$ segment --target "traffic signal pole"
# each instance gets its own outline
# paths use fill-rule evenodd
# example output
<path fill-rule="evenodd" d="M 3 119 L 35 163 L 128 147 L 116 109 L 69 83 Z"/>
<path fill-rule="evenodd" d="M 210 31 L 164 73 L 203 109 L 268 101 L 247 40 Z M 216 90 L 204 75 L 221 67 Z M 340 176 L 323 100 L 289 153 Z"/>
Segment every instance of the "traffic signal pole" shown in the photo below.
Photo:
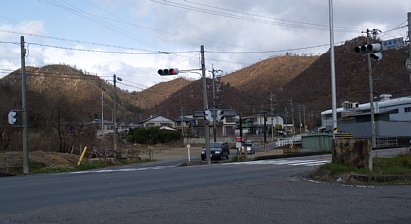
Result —
<path fill-rule="evenodd" d="M 370 110 L 371 130 L 371 145 L 372 143 L 371 149 L 369 153 L 368 168 L 371 172 L 373 170 L 373 166 L 372 151 L 373 148 L 376 148 L 376 141 L 375 120 L 375 110 L 374 106 L 373 85 L 372 69 L 371 58 L 371 53 L 368 53 L 367 55 L 369 74 L 369 86 L 370 94 L 369 92 L 370 98 Z M 376 29 L 372 30 L 367 29 L 367 44 L 370 44 L 371 35 L 371 31 L 376 32 L 378 31 L 374 30 Z"/>
<path fill-rule="evenodd" d="M 204 47 L 205 46 L 201 45 L 201 51 L 200 49 L 201 55 L 201 66 L 203 82 L 203 91 L 204 107 L 204 111 L 208 110 L 208 106 L 207 87 L 206 75 L 205 66 Z M 211 164 L 210 151 L 210 144 L 209 137 L 210 139 L 209 132 L 209 122 L 206 121 L 206 119 L 204 119 L 204 124 L 205 130 L 204 128 L 205 136 L 205 140 L 206 156 L 207 164 Z"/>

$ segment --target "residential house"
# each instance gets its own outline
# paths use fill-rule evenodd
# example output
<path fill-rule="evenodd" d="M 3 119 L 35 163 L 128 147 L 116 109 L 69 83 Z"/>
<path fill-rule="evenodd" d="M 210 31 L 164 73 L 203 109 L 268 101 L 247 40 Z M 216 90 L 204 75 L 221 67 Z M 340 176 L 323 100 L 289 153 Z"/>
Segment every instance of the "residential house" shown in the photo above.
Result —
<path fill-rule="evenodd" d="M 237 113 L 232 109 L 222 109 L 223 113 L 223 118 L 220 122 L 218 121 L 215 122 L 216 129 L 215 130 L 216 136 L 232 136 L 235 134 L 236 122 Z M 193 116 L 195 120 L 195 126 L 193 134 L 194 135 L 198 137 L 203 137 L 205 132 L 204 133 L 205 124 L 204 111 L 195 111 Z M 210 133 L 214 134 L 214 124 L 215 123 L 211 122 L 209 123 L 210 129 Z"/>
<path fill-rule="evenodd" d="M 242 117 L 242 123 L 243 133 L 245 133 L 253 135 L 262 135 L 264 132 L 264 126 L 266 126 L 267 130 L 273 128 L 277 125 L 281 125 L 281 127 L 285 128 L 286 126 L 282 117 L 276 115 L 272 115 L 269 113 L 263 114 L 265 113 L 258 113 L 260 114 L 255 114 L 248 116 Z"/>
<path fill-rule="evenodd" d="M 158 116 L 152 116 L 140 122 L 141 125 L 146 128 L 155 127 L 162 127 L 164 126 L 172 128 L 176 128 L 176 123 L 174 120 L 161 115 L 156 115 Z"/>
<path fill-rule="evenodd" d="M 180 130 L 183 134 L 185 136 L 191 136 L 194 131 L 193 129 L 195 125 L 195 120 L 193 116 L 192 115 L 190 116 L 180 116 L 180 117 L 175 119 L 176 127 L 176 129 Z"/>
<path fill-rule="evenodd" d="M 104 120 L 98 119 L 96 119 L 92 121 L 84 124 L 89 127 L 95 127 L 97 137 L 105 136 L 114 134 L 114 123 L 111 121 Z M 131 128 L 137 128 L 139 125 L 132 123 L 126 123 L 122 122 L 124 123 L 117 123 L 117 132 L 118 134 L 122 134 L 127 133 L 130 129 Z"/>

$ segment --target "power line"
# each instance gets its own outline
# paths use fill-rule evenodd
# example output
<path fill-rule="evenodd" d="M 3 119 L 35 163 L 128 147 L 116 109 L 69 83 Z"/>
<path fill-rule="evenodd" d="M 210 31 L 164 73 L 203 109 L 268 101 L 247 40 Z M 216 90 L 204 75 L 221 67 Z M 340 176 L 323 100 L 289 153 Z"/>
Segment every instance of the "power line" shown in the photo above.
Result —
<path fill-rule="evenodd" d="M 114 45 L 93 42 L 73 39 L 56 37 L 48 35 L 43 35 L 31 33 L 24 32 L 20 32 L 9 30 L 0 29 L 0 32 L 10 33 L 19 35 L 30 36 L 47 39 L 57 40 L 59 41 L 75 43 L 82 44 L 97 46 L 113 48 L 127 50 L 141 51 L 150 52 L 155 52 L 153 51 L 143 49 Z"/>
<path fill-rule="evenodd" d="M 143 38 L 139 37 L 132 33 L 127 30 L 124 29 L 111 23 L 110 20 L 105 19 L 101 19 L 92 14 L 89 13 L 79 8 L 74 5 L 63 0 L 58 1 L 56 0 L 39 0 L 39 1 L 62 9 L 89 21 L 117 34 L 119 34 L 128 38 L 131 39 L 135 40 L 144 45 L 151 48 L 153 44 Z"/>
<path fill-rule="evenodd" d="M 281 19 L 274 18 L 262 16 L 244 12 L 216 7 L 204 4 L 187 1 L 193 4 L 207 7 L 201 7 L 185 4 L 179 3 L 174 1 L 162 0 L 164 1 L 154 0 L 150 1 L 160 4 L 174 7 L 203 13 L 208 14 L 220 16 L 228 18 L 259 23 L 264 24 L 271 25 L 275 25 L 293 28 L 308 29 L 312 29 L 319 30 L 328 31 L 328 25 L 323 25 L 311 23 Z M 342 32 L 351 31 L 357 31 L 360 30 L 356 28 L 340 27 L 336 27 L 336 31 Z M 218 8 L 218 11 L 214 10 Z"/>
<path fill-rule="evenodd" d="M 185 1 L 190 3 L 193 4 L 207 7 L 219 10 L 232 12 L 245 15 L 267 19 L 272 20 L 286 22 L 284 23 L 298 24 L 298 25 L 302 24 L 310 26 L 326 28 L 328 29 L 329 26 L 327 25 L 311 23 L 299 21 L 295 21 L 286 19 L 273 18 L 271 17 L 254 14 L 246 12 L 229 9 L 214 6 L 200 3 L 192 1 L 186 0 Z M 335 27 L 336 29 L 340 29 L 357 30 L 356 28 L 342 27 Z"/>

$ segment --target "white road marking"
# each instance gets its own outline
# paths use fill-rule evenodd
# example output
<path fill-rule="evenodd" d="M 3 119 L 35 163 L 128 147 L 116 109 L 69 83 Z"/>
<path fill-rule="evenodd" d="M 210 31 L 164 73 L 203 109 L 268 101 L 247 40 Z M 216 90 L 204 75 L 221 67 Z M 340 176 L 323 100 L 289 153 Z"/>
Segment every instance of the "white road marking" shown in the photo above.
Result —
<path fill-rule="evenodd" d="M 66 174 L 77 174 L 94 173 L 102 173 L 121 172 L 129 172 L 138 171 L 153 170 L 157 170 L 174 167 L 176 166 L 156 166 L 154 167 L 150 167 L 132 168 L 115 169 L 111 169 L 93 170 L 82 171 L 70 172 Z"/>
<path fill-rule="evenodd" d="M 224 165 L 282 165 L 301 166 L 317 166 L 321 165 L 332 162 L 328 160 L 288 160 L 280 159 L 278 160 L 263 160 L 255 161 L 243 162 L 227 163 L 221 164 Z"/>

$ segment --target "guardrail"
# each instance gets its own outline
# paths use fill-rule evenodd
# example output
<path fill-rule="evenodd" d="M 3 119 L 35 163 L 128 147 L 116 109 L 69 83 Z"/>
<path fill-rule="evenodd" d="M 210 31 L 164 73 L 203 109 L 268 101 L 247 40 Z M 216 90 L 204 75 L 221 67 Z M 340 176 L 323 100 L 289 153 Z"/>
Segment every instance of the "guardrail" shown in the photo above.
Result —
<path fill-rule="evenodd" d="M 297 144 L 301 143 L 302 140 L 301 135 L 295 135 L 297 136 L 293 136 L 289 138 L 280 138 L 277 140 L 275 148 L 283 147 L 284 146 Z"/>

